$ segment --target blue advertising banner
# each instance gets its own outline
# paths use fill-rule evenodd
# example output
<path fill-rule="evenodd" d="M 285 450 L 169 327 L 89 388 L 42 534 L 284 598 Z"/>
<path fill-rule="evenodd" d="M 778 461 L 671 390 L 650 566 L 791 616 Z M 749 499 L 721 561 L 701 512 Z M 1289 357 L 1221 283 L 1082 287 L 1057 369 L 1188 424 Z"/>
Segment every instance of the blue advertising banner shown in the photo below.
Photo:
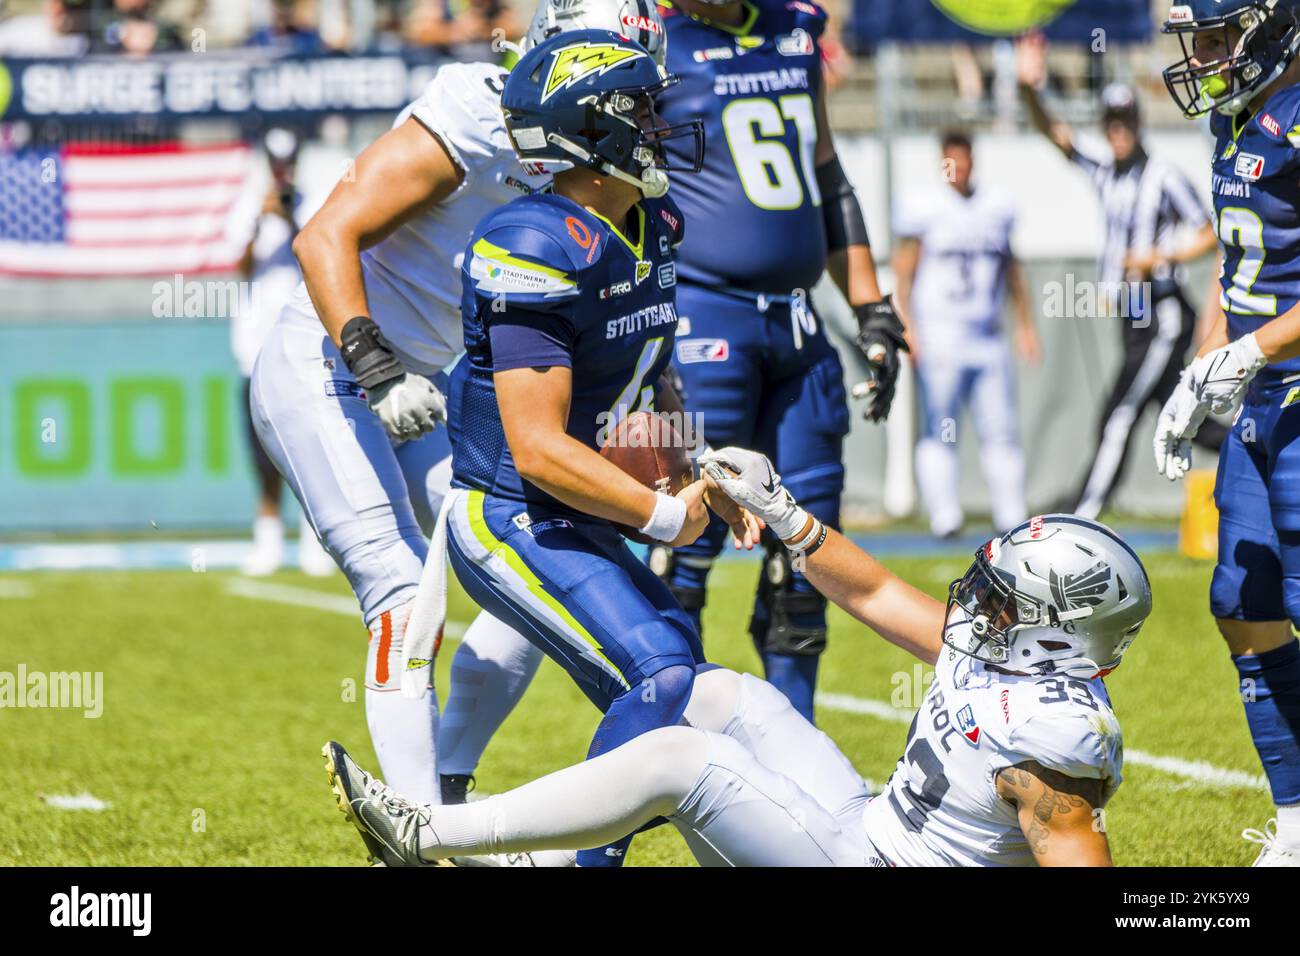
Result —
<path fill-rule="evenodd" d="M 423 51 L 388 55 L 271 58 L 227 53 L 169 54 L 140 59 L 106 56 L 39 60 L 13 59 L 0 60 L 0 120 L 107 120 L 146 116 L 170 119 L 223 116 L 242 117 L 251 114 L 284 120 L 335 113 L 396 112 L 417 96 L 446 58 Z"/>
<path fill-rule="evenodd" d="M 0 363 L 0 533 L 84 530 L 177 530 L 247 527 L 257 500 L 245 437 L 242 384 L 229 349 L 229 327 L 225 321 L 163 322 L 0 324 L 0 355 L 22 359 Z"/>
<path fill-rule="evenodd" d="M 855 0 L 851 23 L 846 31 L 861 48 L 870 48 L 884 41 L 913 42 L 976 42 L 999 36 L 1013 36 L 1041 27 L 1050 39 L 1059 42 L 1094 43 L 1101 30 L 1107 42 L 1144 42 L 1151 39 L 1153 31 L 1150 0 Z"/>

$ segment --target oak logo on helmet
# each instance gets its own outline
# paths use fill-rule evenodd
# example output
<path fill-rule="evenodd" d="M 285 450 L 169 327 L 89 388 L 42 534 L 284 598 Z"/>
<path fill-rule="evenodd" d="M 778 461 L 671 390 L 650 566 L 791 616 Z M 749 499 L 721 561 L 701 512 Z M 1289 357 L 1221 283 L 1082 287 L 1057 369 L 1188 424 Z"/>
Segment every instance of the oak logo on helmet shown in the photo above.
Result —
<path fill-rule="evenodd" d="M 555 51 L 541 98 L 543 103 L 556 93 L 571 86 L 588 77 L 602 75 L 616 66 L 648 55 L 645 51 L 611 43 L 594 43 L 584 41 Z"/>

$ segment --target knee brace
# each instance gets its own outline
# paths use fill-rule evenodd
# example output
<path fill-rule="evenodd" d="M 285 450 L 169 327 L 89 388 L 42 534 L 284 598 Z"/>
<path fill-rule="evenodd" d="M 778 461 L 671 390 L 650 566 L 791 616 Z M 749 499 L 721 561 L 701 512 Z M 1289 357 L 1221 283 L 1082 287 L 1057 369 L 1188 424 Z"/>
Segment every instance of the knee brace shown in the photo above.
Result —
<path fill-rule="evenodd" d="M 783 546 L 778 543 L 768 545 L 758 592 L 758 603 L 765 613 L 756 608 L 749 627 L 759 653 L 774 653 L 798 656 L 818 656 L 825 650 L 827 630 L 823 619 L 827 600 L 815 590 L 800 592 L 793 590 L 794 574 L 788 554 Z M 814 625 L 796 623 L 795 618 L 819 615 L 821 623 Z"/>
<path fill-rule="evenodd" d="M 702 568 L 689 563 L 697 559 L 684 559 L 678 556 L 673 549 L 665 545 L 656 545 L 651 548 L 647 557 L 647 565 L 653 573 L 667 584 L 670 590 L 684 610 L 697 620 L 706 603 L 707 592 L 704 586 L 684 583 L 680 580 L 681 576 L 676 573 L 680 567 L 689 565 L 706 576 L 712 562 L 704 560 Z"/>

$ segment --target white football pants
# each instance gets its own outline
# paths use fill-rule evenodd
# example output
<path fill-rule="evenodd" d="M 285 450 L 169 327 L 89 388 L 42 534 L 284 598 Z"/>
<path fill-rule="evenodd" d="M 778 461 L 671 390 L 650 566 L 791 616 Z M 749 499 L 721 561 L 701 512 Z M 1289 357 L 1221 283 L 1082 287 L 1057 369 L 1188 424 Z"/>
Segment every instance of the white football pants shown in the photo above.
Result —
<path fill-rule="evenodd" d="M 994 527 L 999 531 L 1007 531 L 1027 518 L 1024 489 L 1024 460 L 1019 441 L 1014 376 L 1009 348 L 1001 338 L 937 340 L 922 346 L 918 369 L 922 403 L 922 435 L 916 449 L 917 479 L 934 534 L 942 536 L 958 532 L 964 520 L 959 493 L 960 475 L 957 430 L 962 408 L 968 409 L 980 449 L 981 464 L 989 491 Z"/>
<path fill-rule="evenodd" d="M 617 839 L 659 816 L 667 817 L 681 832 L 700 865 L 710 866 L 866 866 L 876 859 L 860 820 L 869 796 L 865 783 L 829 738 L 796 712 L 782 693 L 756 677 L 714 668 L 698 674 L 683 726 L 655 729 L 599 757 L 554 773 L 516 789 L 464 806 L 432 808 L 430 825 L 421 828 L 421 854 L 430 859 L 465 854 L 596 847 Z"/>
<path fill-rule="evenodd" d="M 419 700 L 401 696 L 402 639 L 427 552 L 426 531 L 431 530 L 451 479 L 450 447 L 444 427 L 415 441 L 393 441 L 368 406 L 356 382 L 314 314 L 289 305 L 267 336 L 252 375 L 250 402 L 255 428 L 264 448 L 293 491 L 316 534 L 350 582 L 371 635 L 366 672 L 367 719 L 385 777 L 425 802 L 441 802 L 435 742 L 439 734 L 436 693 Z M 459 647 L 452 667 L 471 679 L 452 683 L 448 704 L 455 766 L 442 772 L 471 773 L 489 738 L 520 698 L 542 656 L 521 634 L 481 612 Z"/>

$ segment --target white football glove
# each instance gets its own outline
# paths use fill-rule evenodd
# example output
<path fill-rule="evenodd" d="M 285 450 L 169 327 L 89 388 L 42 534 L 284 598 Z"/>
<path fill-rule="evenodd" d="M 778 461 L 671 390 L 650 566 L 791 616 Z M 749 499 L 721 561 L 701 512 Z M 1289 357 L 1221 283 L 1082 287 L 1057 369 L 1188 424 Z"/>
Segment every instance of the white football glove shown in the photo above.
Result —
<path fill-rule="evenodd" d="M 699 465 L 720 487 L 725 494 L 752 514 L 762 519 L 783 542 L 793 539 L 803 531 L 809 516 L 783 486 L 770 461 L 762 454 L 735 447 L 726 447 L 700 456 Z"/>
<path fill-rule="evenodd" d="M 446 399 L 426 377 L 405 373 L 401 377 L 382 384 L 368 393 L 368 405 L 379 418 L 390 436 L 402 440 L 414 439 L 425 433 L 433 431 L 436 426 L 446 420 Z"/>
<path fill-rule="evenodd" d="M 1207 405 L 1198 400 L 1191 383 L 1191 367 L 1184 370 L 1174 391 L 1160 412 L 1153 441 L 1153 448 L 1158 472 L 1173 481 L 1183 478 L 1191 468 L 1191 442 L 1209 412 Z"/>
<path fill-rule="evenodd" d="M 1191 379 L 1190 384 L 1199 401 L 1215 414 L 1224 414 L 1236 407 L 1256 373 L 1268 363 L 1252 332 L 1195 360 L 1186 370 Z"/>

